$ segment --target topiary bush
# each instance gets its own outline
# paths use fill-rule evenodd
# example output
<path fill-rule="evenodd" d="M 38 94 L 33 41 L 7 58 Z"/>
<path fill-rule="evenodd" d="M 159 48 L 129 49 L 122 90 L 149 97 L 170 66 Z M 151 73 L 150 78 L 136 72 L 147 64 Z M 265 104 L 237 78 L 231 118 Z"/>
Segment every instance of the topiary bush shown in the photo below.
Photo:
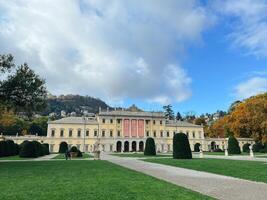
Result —
<path fill-rule="evenodd" d="M 213 152 L 223 152 L 223 150 L 219 148 L 215 149 L 214 148 Z"/>
<path fill-rule="evenodd" d="M 33 158 L 34 158 L 38 157 L 38 153 L 36 151 L 36 144 L 32 143 L 34 142 L 28 141 L 24 141 L 21 147 L 21 149 L 19 155 L 20 157 Z"/>
<path fill-rule="evenodd" d="M 68 149 L 68 144 L 67 143 L 63 141 L 63 142 L 60 143 L 59 152 L 60 153 L 65 153 Z"/>
<path fill-rule="evenodd" d="M 250 144 L 248 143 L 247 143 L 243 145 L 242 150 L 244 152 L 249 153 L 250 151 L 249 146 L 250 148 Z"/>
<path fill-rule="evenodd" d="M 47 143 L 43 143 L 45 144 L 42 144 L 44 155 L 49 155 L 50 154 L 49 149 L 49 144 Z"/>
<path fill-rule="evenodd" d="M 196 143 L 194 146 L 194 152 L 200 152 L 200 143 Z"/>
<path fill-rule="evenodd" d="M 70 150 L 70 152 L 72 152 L 76 153 L 77 151 L 77 154 L 79 150 L 78 150 L 76 146 L 72 146 Z"/>
<path fill-rule="evenodd" d="M 83 157 L 82 152 L 79 150 L 78 149 L 77 157 Z"/>
<path fill-rule="evenodd" d="M 229 154 L 241 154 L 241 152 L 239 144 L 237 140 L 234 136 L 230 136 L 228 140 L 228 150 Z"/>
<path fill-rule="evenodd" d="M 0 141 L 0 157 L 3 157 L 7 155 L 5 155 L 6 153 L 6 146 L 5 141 Z"/>
<path fill-rule="evenodd" d="M 186 134 L 182 133 L 178 133 L 174 135 L 173 140 L 173 158 L 176 159 L 192 159 L 192 154 L 188 138 Z"/>
<path fill-rule="evenodd" d="M 13 140 L 8 140 L 4 141 L 6 142 L 6 148 L 7 146 L 6 152 L 6 156 L 11 156 L 15 155 L 16 151 L 16 149 L 15 144 Z"/>
<path fill-rule="evenodd" d="M 263 149 L 263 146 L 261 142 L 256 142 L 253 146 L 253 152 L 260 152 L 261 149 Z"/>
<path fill-rule="evenodd" d="M 33 141 L 31 142 L 35 145 L 35 149 L 36 157 L 43 156 L 44 155 L 43 148 L 41 143 L 37 141 Z"/>
<path fill-rule="evenodd" d="M 156 151 L 155 142 L 153 138 L 150 137 L 146 139 L 145 149 L 144 154 L 145 155 L 151 156 L 156 155 Z"/>

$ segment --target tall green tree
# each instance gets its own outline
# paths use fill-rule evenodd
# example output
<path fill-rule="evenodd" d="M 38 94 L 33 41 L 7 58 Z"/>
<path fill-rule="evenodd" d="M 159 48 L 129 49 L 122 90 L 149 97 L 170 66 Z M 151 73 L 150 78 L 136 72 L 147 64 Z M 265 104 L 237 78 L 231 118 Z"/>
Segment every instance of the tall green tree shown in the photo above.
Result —
<path fill-rule="evenodd" d="M 45 86 L 45 81 L 38 76 L 25 62 L 24 64 L 16 68 L 15 73 L 10 74 L 7 79 L 0 82 L 0 102 L 8 108 L 13 110 L 16 112 L 23 112 L 27 113 L 28 117 L 31 117 L 34 112 L 43 110 L 46 105 L 46 100 L 47 92 Z M 14 67 L 13 57 L 7 56 L 2 55 L 0 61 L 0 71 L 4 72 Z"/>
<path fill-rule="evenodd" d="M 181 116 L 180 112 L 177 112 L 176 117 L 177 122 L 178 121 L 182 121 L 183 119 L 182 114 Z"/>
<path fill-rule="evenodd" d="M 169 105 L 163 106 L 164 111 L 166 119 L 173 120 L 174 118 L 174 113 L 172 109 L 172 107 L 169 103 Z"/>

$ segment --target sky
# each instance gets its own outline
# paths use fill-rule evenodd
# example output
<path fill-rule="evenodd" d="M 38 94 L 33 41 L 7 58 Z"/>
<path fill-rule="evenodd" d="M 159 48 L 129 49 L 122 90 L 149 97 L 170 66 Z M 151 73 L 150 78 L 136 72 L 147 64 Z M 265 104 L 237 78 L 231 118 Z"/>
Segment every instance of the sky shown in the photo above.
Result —
<path fill-rule="evenodd" d="M 244 99 L 267 91 L 267 0 L 259 0 L 146 0 L 142 1 L 134 0 L 29 0 L 0 0 L 0 54 L 10 53 L 14 55 L 16 64 L 28 63 L 31 68 L 45 80 L 48 91 L 54 95 L 67 94 L 74 94 L 87 95 L 100 98 L 112 106 L 121 106 L 126 107 L 134 104 L 145 110 L 161 110 L 163 105 L 171 104 L 174 110 L 183 113 L 192 112 L 199 115 L 203 113 L 211 113 L 217 110 L 227 110 L 233 101 Z"/>

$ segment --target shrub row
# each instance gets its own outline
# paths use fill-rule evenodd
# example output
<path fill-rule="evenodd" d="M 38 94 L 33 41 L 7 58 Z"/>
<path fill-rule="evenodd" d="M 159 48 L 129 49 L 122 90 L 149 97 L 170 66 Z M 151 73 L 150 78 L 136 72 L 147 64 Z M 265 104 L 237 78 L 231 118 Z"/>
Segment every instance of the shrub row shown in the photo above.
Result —
<path fill-rule="evenodd" d="M 32 158 L 36 158 L 40 156 L 48 155 L 49 153 L 49 145 L 45 143 L 46 144 L 41 144 L 40 142 L 36 141 L 24 141 L 20 146 L 19 156 L 22 157 Z"/>
<path fill-rule="evenodd" d="M 8 140 L 4 141 L 0 141 L 0 157 L 11 156 L 18 155 L 19 151 L 19 145 L 13 142 L 15 141 L 12 140 Z"/>

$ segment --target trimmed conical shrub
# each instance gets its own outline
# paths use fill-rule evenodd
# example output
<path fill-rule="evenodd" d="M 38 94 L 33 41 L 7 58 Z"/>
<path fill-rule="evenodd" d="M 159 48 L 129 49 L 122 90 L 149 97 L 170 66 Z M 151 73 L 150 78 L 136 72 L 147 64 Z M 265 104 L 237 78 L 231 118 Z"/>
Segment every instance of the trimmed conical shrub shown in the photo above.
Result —
<path fill-rule="evenodd" d="M 68 144 L 65 142 L 61 142 L 60 145 L 59 149 L 59 153 L 65 153 L 68 149 Z"/>
<path fill-rule="evenodd" d="M 192 159 L 192 153 L 190 147 L 189 141 L 187 135 L 183 133 L 178 133 L 174 135 L 173 140 L 173 158 L 176 159 Z"/>
<path fill-rule="evenodd" d="M 144 155 L 150 155 L 148 156 L 156 155 L 156 153 L 155 142 L 153 138 L 150 137 L 146 139 L 146 141 Z"/>
<path fill-rule="evenodd" d="M 194 152 L 199 152 L 200 150 L 200 143 L 196 143 L 194 146 Z"/>
<path fill-rule="evenodd" d="M 21 149 L 19 155 L 21 157 L 35 158 L 38 157 L 38 153 L 36 151 L 36 146 L 33 142 L 29 141 L 23 142 L 23 145 L 21 147 Z"/>
<path fill-rule="evenodd" d="M 228 140 L 228 150 L 229 154 L 241 154 L 240 148 L 239 144 L 237 140 L 234 136 L 230 136 Z"/>
<path fill-rule="evenodd" d="M 251 144 L 247 143 L 243 145 L 242 150 L 244 152 L 249 153 L 250 151 L 249 147 L 250 145 Z"/>

